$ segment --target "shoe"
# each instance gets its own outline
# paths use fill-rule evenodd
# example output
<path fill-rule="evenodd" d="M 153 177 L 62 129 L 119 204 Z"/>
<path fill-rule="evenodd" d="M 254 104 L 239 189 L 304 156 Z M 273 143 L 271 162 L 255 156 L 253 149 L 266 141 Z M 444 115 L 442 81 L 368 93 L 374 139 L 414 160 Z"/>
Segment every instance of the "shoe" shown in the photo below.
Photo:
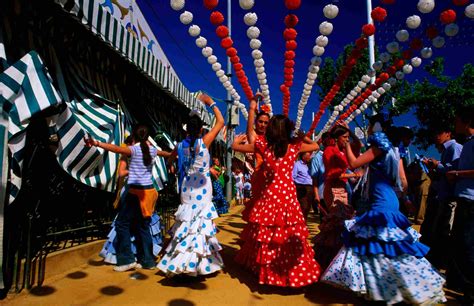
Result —
<path fill-rule="evenodd" d="M 123 272 L 131 270 L 136 268 L 137 267 L 137 263 L 135 262 L 132 263 L 124 265 L 116 266 L 113 269 L 114 271 L 119 272 Z"/>
<path fill-rule="evenodd" d="M 137 263 L 135 267 L 135 268 L 139 269 L 154 270 L 156 269 L 156 266 L 152 265 L 154 266 L 144 267 L 141 265 L 143 264 Z"/>

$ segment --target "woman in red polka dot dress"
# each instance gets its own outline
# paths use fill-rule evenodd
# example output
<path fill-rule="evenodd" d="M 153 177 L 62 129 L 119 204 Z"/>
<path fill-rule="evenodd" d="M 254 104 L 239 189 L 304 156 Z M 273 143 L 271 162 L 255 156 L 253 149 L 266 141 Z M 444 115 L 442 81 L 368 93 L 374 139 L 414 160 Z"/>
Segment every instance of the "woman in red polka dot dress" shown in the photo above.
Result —
<path fill-rule="evenodd" d="M 318 281 L 320 274 L 319 264 L 314 259 L 314 252 L 307 240 L 308 234 L 306 223 L 296 196 L 296 189 L 292 177 L 292 171 L 298 152 L 318 151 L 319 147 L 316 143 L 303 143 L 302 138 L 292 138 L 293 123 L 285 116 L 277 115 L 271 119 L 264 138 L 258 138 L 254 144 L 242 144 L 247 139 L 245 135 L 237 136 L 232 147 L 235 151 L 247 153 L 260 153 L 263 157 L 263 166 L 267 175 L 263 183 L 261 196 L 256 200 L 252 209 L 249 213 L 249 222 L 240 236 L 244 242 L 235 260 L 259 275 L 259 283 L 287 287 L 298 287 L 305 286 Z"/>

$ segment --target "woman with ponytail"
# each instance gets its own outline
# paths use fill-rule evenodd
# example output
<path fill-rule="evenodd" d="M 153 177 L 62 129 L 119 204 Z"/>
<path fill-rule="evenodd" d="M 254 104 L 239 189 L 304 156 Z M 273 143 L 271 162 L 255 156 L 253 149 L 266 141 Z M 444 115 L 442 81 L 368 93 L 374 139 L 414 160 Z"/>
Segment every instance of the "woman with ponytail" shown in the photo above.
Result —
<path fill-rule="evenodd" d="M 292 123 L 285 115 L 276 115 L 271 118 L 264 137 L 257 138 L 255 143 L 245 144 L 246 135 L 237 136 L 232 147 L 236 151 L 246 153 L 259 153 L 263 158 L 262 166 L 266 174 L 262 181 L 261 196 L 255 200 L 248 216 L 248 222 L 241 235 L 243 243 L 235 260 L 259 276 L 259 284 L 265 284 L 284 287 L 302 287 L 318 281 L 320 272 L 320 268 L 314 257 L 314 252 L 307 240 L 309 234 L 301 208 L 297 198 L 296 189 L 292 176 L 293 167 L 299 152 L 317 151 L 319 147 L 315 142 L 303 143 L 303 137 L 290 137 L 294 127 Z"/>
<path fill-rule="evenodd" d="M 154 206 L 158 197 L 158 193 L 153 185 L 152 176 L 153 158 L 158 155 L 165 157 L 169 157 L 171 153 L 159 150 L 152 146 L 148 142 L 149 132 L 146 126 L 140 125 L 134 131 L 133 138 L 136 144 L 124 147 L 100 142 L 91 138 L 84 138 L 86 146 L 90 147 L 94 146 L 109 151 L 131 157 L 129 166 L 128 179 L 127 183 L 129 188 L 125 201 L 125 205 L 122 206 L 116 220 L 117 244 L 116 248 L 117 256 L 117 266 L 113 269 L 118 272 L 122 272 L 137 268 L 151 269 L 155 268 L 155 259 L 153 253 L 153 244 L 149 226 L 151 221 L 151 217 L 154 211 Z M 136 228 L 139 248 L 137 251 L 137 263 L 131 247 L 130 238 L 130 231 L 132 226 Z"/>
<path fill-rule="evenodd" d="M 158 268 L 168 276 L 183 275 L 193 276 L 210 274 L 223 269 L 223 262 L 219 252 L 222 249 L 216 237 L 217 229 L 213 221 L 218 215 L 212 200 L 213 191 L 211 182 L 209 149 L 212 143 L 224 125 L 224 119 L 215 102 L 207 95 L 201 95 L 199 99 L 207 105 L 210 111 L 214 112 L 216 119 L 216 123 L 208 133 L 202 136 L 202 128 L 203 124 L 197 111 L 192 110 L 186 126 L 187 136 L 183 141 L 179 143 L 173 157 L 177 155 L 178 161 L 179 184 L 181 203 L 175 215 L 175 223 L 171 230 L 171 240 L 163 256 L 158 264 Z"/>

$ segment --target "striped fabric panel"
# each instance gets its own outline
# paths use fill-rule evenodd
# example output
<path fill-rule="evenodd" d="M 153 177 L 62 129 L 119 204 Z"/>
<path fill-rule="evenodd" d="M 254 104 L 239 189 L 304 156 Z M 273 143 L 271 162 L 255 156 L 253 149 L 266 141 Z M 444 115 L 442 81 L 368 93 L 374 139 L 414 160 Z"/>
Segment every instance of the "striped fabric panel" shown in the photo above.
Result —
<path fill-rule="evenodd" d="M 162 185 L 168 181 L 168 174 L 165 160 L 163 157 L 157 156 L 156 156 L 154 160 L 154 163 L 152 171 L 152 176 L 153 184 L 156 190 L 159 191 L 163 189 L 165 185 Z M 150 137 L 149 137 L 148 141 L 156 148 L 160 151 L 161 149 L 154 140 Z"/>

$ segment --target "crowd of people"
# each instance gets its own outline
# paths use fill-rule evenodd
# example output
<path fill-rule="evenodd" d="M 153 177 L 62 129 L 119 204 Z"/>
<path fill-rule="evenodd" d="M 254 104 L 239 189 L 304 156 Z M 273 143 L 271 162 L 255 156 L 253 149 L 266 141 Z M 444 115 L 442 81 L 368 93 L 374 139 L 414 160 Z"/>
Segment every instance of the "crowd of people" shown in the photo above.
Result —
<path fill-rule="evenodd" d="M 247 223 L 240 236 L 240 248 L 234 260 L 255 274 L 260 284 L 288 287 L 302 287 L 320 281 L 351 290 L 367 299 L 391 304 L 402 302 L 413 304 L 445 302 L 444 289 L 446 277 L 438 271 L 446 269 L 447 285 L 464 293 L 464 300 L 472 303 L 474 296 L 474 107 L 462 108 L 457 113 L 454 131 L 442 130 L 432 139 L 441 153 L 441 159 L 421 158 L 408 163 L 407 147 L 413 135 L 405 128 L 394 128 L 388 115 L 382 112 L 371 117 L 365 145 L 344 123 L 338 123 L 317 142 L 300 132 L 295 132 L 293 123 L 284 115 L 271 115 L 258 109 L 256 100 L 251 100 L 246 134 L 236 136 L 231 148 L 236 152 L 245 153 L 248 158 L 243 166 L 233 167 L 237 204 L 245 204 L 242 217 Z M 193 276 L 210 274 L 222 269 L 224 264 L 218 252 L 222 249 L 216 237 L 217 228 L 212 221 L 229 209 L 223 193 L 225 169 L 217 158 L 211 159 L 209 148 L 224 124 L 223 116 L 210 97 L 203 95 L 199 98 L 216 115 L 216 123 L 206 135 L 202 133 L 202 122 L 197 113 L 191 111 L 187 125 L 187 137 L 171 152 L 159 151 L 147 142 L 148 132 L 144 127 L 137 128 L 127 146 L 121 147 L 86 139 L 86 145 L 98 147 L 124 155 L 120 175 L 128 177 L 119 200 L 119 213 L 114 223 L 115 228 L 103 250 L 104 257 L 111 259 L 117 272 L 138 268 L 151 269 L 157 267 L 168 276 L 184 275 Z M 181 203 L 175 215 L 175 223 L 170 232 L 171 238 L 156 266 L 154 257 L 160 252 L 162 240 L 155 228 L 160 219 L 152 213 L 158 195 L 152 184 L 152 160 L 156 155 L 176 160 Z M 319 231 L 310 244 L 307 224 L 310 220 L 311 209 L 320 219 Z M 432 181 L 426 198 L 419 188 L 423 173 Z M 422 239 L 408 218 L 411 214 L 423 223 L 421 227 Z M 455 134 L 465 136 L 463 146 L 452 138 Z M 412 169 L 422 169 L 417 178 Z M 137 250 L 132 250 L 132 239 Z"/>

